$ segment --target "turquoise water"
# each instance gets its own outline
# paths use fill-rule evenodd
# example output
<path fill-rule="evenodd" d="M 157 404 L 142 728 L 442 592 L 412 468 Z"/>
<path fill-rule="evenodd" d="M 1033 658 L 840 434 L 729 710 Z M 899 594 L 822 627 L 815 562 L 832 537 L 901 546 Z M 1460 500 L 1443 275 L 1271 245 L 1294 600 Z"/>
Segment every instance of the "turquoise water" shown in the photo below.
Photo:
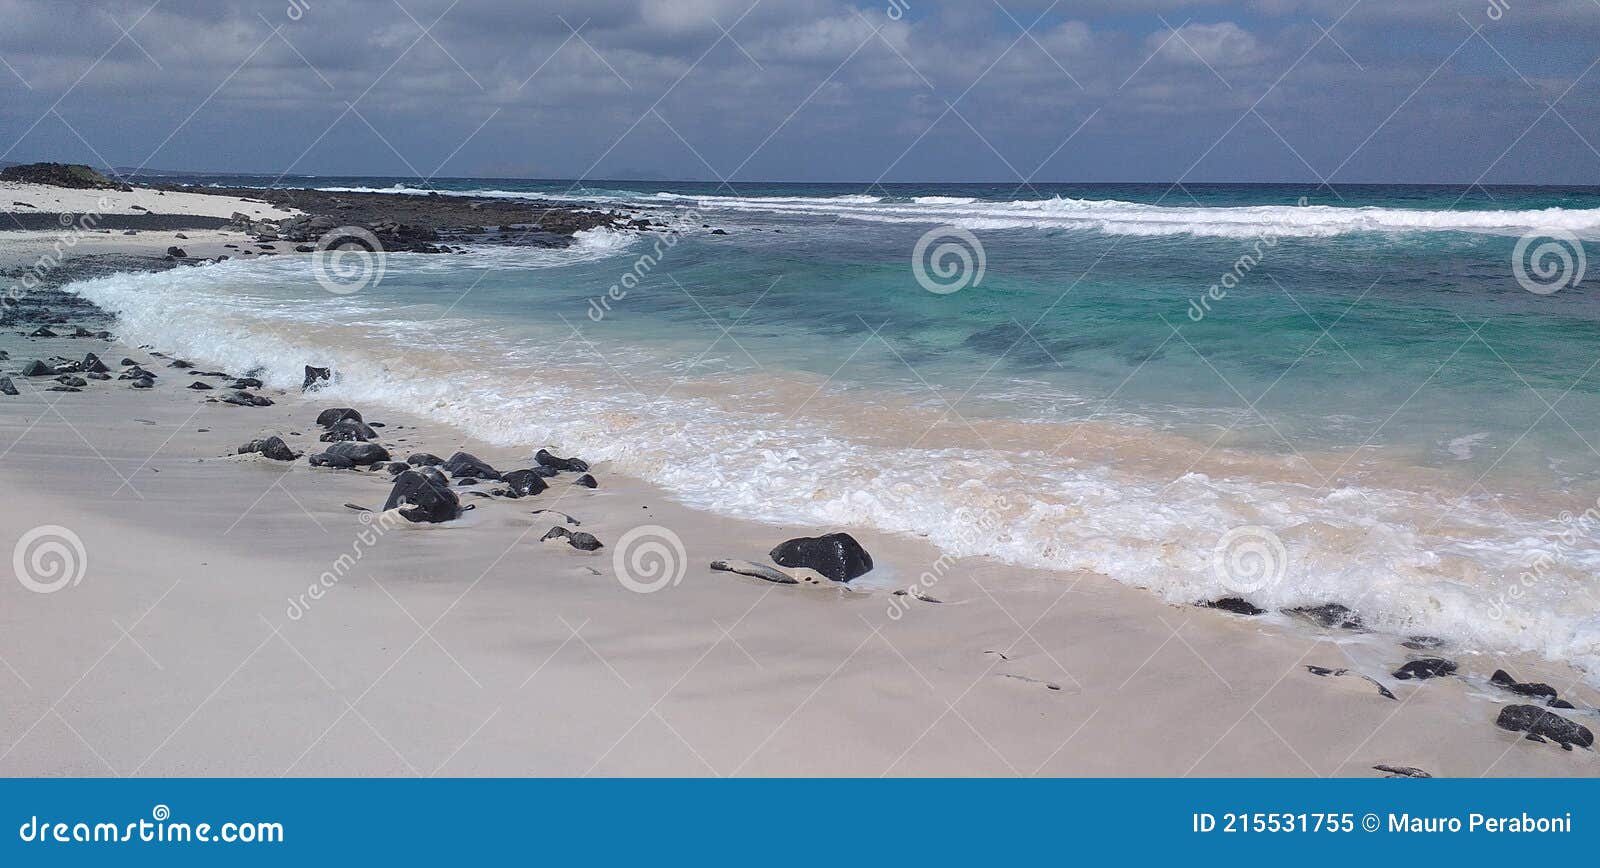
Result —
<path fill-rule="evenodd" d="M 1600 233 L 1600 188 L 1305 187 L 1288 185 L 924 185 L 749 185 L 454 180 L 433 182 L 438 190 L 579 198 L 671 223 L 670 233 L 587 233 L 565 252 L 486 247 L 467 257 L 388 256 L 381 280 L 344 295 L 322 291 L 305 259 L 288 258 L 94 282 L 79 290 L 120 314 L 129 335 L 236 368 L 263 364 L 280 383 L 298 383 L 299 364 L 333 362 L 345 375 L 333 394 L 425 411 L 499 443 L 574 449 L 661 484 L 692 504 L 758 517 L 927 535 L 949 551 L 1062 570 L 1091 569 L 1183 601 L 1240 592 L 1265 605 L 1347 601 L 1381 625 L 1591 664 L 1600 653 L 1599 514 L 1587 515 L 1600 491 L 1600 311 L 1591 277 L 1572 285 Z M 1267 581 L 1244 580 L 1219 566 L 1218 548 L 1241 526 L 1269 533 Z M 402 179 L 284 179 L 339 190 L 418 188 Z M 939 266 L 952 267 L 958 288 L 938 283 Z"/>

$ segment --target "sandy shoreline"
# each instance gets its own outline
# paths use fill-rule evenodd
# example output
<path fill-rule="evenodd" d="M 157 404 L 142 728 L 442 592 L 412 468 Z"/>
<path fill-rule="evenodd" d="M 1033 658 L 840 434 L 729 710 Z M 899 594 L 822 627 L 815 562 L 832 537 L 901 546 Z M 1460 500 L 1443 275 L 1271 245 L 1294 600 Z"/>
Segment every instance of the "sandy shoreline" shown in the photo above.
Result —
<path fill-rule="evenodd" d="M 8 544 L 39 525 L 63 526 L 81 538 L 87 566 L 80 584 L 42 595 L 11 581 L 0 587 L 0 675 L 8 700 L 0 717 L 0 774 L 412 775 L 1381 775 L 1375 764 L 1420 768 L 1434 775 L 1597 775 L 1596 753 L 1530 742 L 1493 724 L 1502 706 L 1522 700 L 1486 683 L 1496 667 L 1555 687 L 1578 708 L 1560 714 L 1594 728 L 1597 697 L 1568 667 L 1444 648 L 1433 652 L 1460 664 L 1459 676 L 1407 682 L 1389 674 L 1417 653 L 1384 636 L 1311 628 L 1276 613 L 1252 618 L 1165 602 L 1097 575 L 1064 575 L 941 556 L 933 544 L 845 528 L 774 527 L 691 511 L 653 487 L 595 468 L 600 489 L 575 488 L 565 473 L 539 496 L 511 501 L 463 497 L 479 507 L 455 523 L 375 529 L 343 504 L 381 505 L 389 474 L 325 470 L 229 454 L 250 438 L 277 432 L 296 450 L 316 451 L 316 412 L 337 402 L 269 391 L 274 407 L 234 408 L 183 388 L 194 379 L 144 351 L 94 339 L 22 338 L 14 327 L 0 340 L 13 372 L 29 359 L 97 353 L 110 362 L 129 355 L 162 375 L 152 391 L 95 381 L 82 393 L 39 392 L 49 378 L 16 379 L 22 395 L 0 399 L 0 473 L 14 493 L 0 508 Z M 782 539 L 850 529 L 879 565 L 850 588 L 774 585 L 707 569 L 714 558 L 760 559 Z M 667 528 L 685 546 L 683 581 L 643 595 L 617 581 L 616 543 L 642 526 Z M 469 450 L 503 470 L 528 466 L 531 451 L 498 449 L 394 411 L 360 407 L 396 452 Z M 559 521 L 534 509 L 562 510 L 608 546 L 591 555 L 538 539 Z M 170 241 L 154 233 L 101 236 L 123 253 L 161 254 Z M 0 232 L 7 267 L 27 267 L 16 236 Z M 891 593 L 923 577 L 930 603 Z M 327 572 L 338 579 L 320 599 L 303 598 Z M 1352 675 L 1318 677 L 1307 666 L 1352 669 Z M 1356 674 L 1377 678 L 1393 700 Z"/>

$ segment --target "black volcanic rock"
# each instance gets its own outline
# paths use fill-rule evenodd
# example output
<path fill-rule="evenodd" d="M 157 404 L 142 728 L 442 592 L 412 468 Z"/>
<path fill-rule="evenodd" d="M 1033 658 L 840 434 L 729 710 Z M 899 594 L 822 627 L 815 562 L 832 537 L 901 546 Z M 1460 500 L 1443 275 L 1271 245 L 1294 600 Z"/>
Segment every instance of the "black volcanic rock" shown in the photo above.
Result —
<path fill-rule="evenodd" d="M 324 442 L 349 441 L 368 441 L 377 439 L 377 434 L 368 426 L 358 419 L 346 418 L 333 423 L 319 439 Z"/>
<path fill-rule="evenodd" d="M 1457 664 L 1453 661 L 1437 657 L 1426 657 L 1409 661 L 1391 674 L 1398 680 L 1424 680 L 1454 674 L 1457 670 Z"/>
<path fill-rule="evenodd" d="M 507 495 L 514 498 L 535 495 L 545 490 L 549 487 L 543 477 L 531 470 L 517 470 L 503 474 L 502 479 L 508 486 Z"/>
<path fill-rule="evenodd" d="M 534 459 L 539 465 L 552 468 L 558 471 L 583 473 L 590 469 L 589 465 L 581 459 L 575 458 L 561 458 L 554 455 L 545 449 L 541 449 L 535 454 Z"/>
<path fill-rule="evenodd" d="M 349 457 L 329 452 L 324 452 L 311 455 L 308 460 L 312 467 L 329 467 L 335 469 L 353 469 L 356 465 Z"/>
<path fill-rule="evenodd" d="M 390 494 L 383 507 L 385 511 L 398 508 L 402 516 L 413 522 L 439 523 L 449 521 L 459 517 L 461 510 L 459 499 L 448 485 L 441 485 L 419 472 L 408 469 L 397 476 Z"/>
<path fill-rule="evenodd" d="M 282 461 L 291 461 L 298 457 L 288 445 L 279 437 L 274 435 L 266 438 L 251 441 L 239 447 L 237 454 L 259 454 L 270 459 Z"/>
<path fill-rule="evenodd" d="M 1557 696 L 1557 690 L 1548 684 L 1540 682 L 1519 682 L 1503 669 L 1497 669 L 1492 675 L 1490 680 L 1492 684 L 1513 693 L 1524 696 L 1541 697 L 1554 700 Z"/>
<path fill-rule="evenodd" d="M 1592 732 L 1584 726 L 1536 706 L 1528 705 L 1509 705 L 1502 709 L 1495 724 L 1504 730 L 1525 732 L 1530 740 L 1542 742 L 1548 740 L 1556 743 L 1566 750 L 1571 750 L 1574 744 L 1587 748 L 1592 747 L 1594 740 Z"/>
<path fill-rule="evenodd" d="M 1203 602 L 1196 604 L 1202 607 L 1217 609 L 1239 615 L 1252 616 L 1263 614 L 1266 610 L 1258 607 L 1248 601 L 1238 597 L 1226 597 L 1215 600 Z"/>
<path fill-rule="evenodd" d="M 488 464 L 470 453 L 458 451 L 442 464 L 442 469 L 451 475 L 457 477 L 471 477 L 497 480 L 501 479 L 501 474 Z"/>
<path fill-rule="evenodd" d="M 352 408 L 344 407 L 338 407 L 322 410 L 316 418 L 316 424 L 321 427 L 327 428 L 344 419 L 352 419 L 358 422 L 363 422 L 364 420 L 360 412 Z"/>
<path fill-rule="evenodd" d="M 221 402 L 240 406 L 259 407 L 270 406 L 274 403 L 271 399 L 242 390 L 237 390 L 228 393 L 217 399 Z"/>
<path fill-rule="evenodd" d="M 847 582 L 873 569 L 872 556 L 848 533 L 834 533 L 818 537 L 789 539 L 772 549 L 768 556 L 780 566 L 795 568 L 803 567 L 812 569 L 834 581 Z"/>
<path fill-rule="evenodd" d="M 594 551 L 604 546 L 595 536 L 586 532 L 574 532 L 560 526 L 551 528 L 540 540 L 544 541 L 563 540 L 573 548 L 585 551 Z"/>
<path fill-rule="evenodd" d="M 389 462 L 390 454 L 381 446 L 376 444 L 363 442 L 338 442 L 329 446 L 325 453 L 345 457 L 357 465 L 369 465 Z"/>

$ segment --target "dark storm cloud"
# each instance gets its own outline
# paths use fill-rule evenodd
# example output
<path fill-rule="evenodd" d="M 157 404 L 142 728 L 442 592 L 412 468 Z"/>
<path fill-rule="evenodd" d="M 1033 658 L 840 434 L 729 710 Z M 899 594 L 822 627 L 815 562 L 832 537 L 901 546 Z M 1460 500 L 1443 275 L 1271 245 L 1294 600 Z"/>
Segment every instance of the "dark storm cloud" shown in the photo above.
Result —
<path fill-rule="evenodd" d="M 1600 6 L 1597 2 L 1271 0 L 1219 3 L 1177 0 L 847 3 L 831 0 L 613 0 L 518 3 L 507 0 L 327 0 L 67 2 L 0 0 L 1 147 L 7 160 L 65 158 L 124 166 L 307 173 L 778 178 L 840 180 L 1319 179 L 1585 183 L 1598 179 Z"/>

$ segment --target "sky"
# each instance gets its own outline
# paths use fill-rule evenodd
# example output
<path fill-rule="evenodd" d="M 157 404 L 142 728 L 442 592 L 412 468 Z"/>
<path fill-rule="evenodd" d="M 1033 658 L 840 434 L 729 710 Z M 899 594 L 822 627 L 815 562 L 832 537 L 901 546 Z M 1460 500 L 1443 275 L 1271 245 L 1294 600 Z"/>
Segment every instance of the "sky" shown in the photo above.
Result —
<path fill-rule="evenodd" d="M 281 174 L 769 181 L 912 182 L 1256 181 L 1600 184 L 1600 0 L 1059 0 L 873 0 L 259 0 L 0 0 L 0 161 L 50 160 L 153 169 Z"/>

